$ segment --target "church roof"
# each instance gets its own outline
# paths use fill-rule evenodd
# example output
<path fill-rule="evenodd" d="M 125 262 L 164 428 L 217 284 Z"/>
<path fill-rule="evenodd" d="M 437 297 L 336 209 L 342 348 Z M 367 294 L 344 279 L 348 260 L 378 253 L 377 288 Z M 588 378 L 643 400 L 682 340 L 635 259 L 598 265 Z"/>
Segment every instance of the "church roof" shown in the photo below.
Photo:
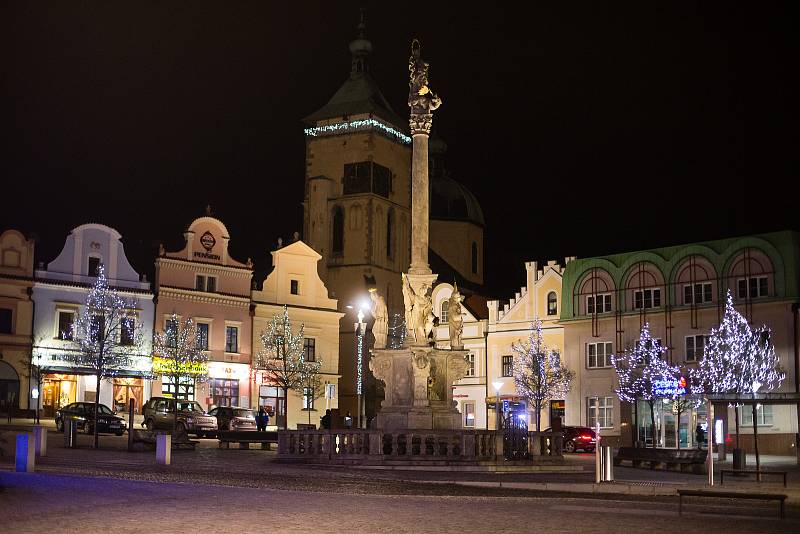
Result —
<path fill-rule="evenodd" d="M 441 220 L 455 220 L 471 222 L 485 228 L 485 219 L 480 205 L 475 197 L 466 187 L 447 175 L 441 175 L 431 178 L 431 205 L 430 218 Z"/>

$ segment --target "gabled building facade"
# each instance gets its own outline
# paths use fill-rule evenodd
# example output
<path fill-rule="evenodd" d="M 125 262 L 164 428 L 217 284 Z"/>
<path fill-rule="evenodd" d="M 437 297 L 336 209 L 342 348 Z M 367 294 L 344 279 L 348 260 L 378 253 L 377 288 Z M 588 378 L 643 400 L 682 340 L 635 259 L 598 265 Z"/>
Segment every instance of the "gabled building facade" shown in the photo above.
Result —
<path fill-rule="evenodd" d="M 252 406 L 251 346 L 252 338 L 252 322 L 250 314 L 250 293 L 252 274 L 252 262 L 241 263 L 229 256 L 228 249 L 230 238 L 228 230 L 220 220 L 208 215 L 194 220 L 184 232 L 185 246 L 181 251 L 167 252 L 162 246 L 155 264 L 156 313 L 154 330 L 161 333 L 174 312 L 180 319 L 191 317 L 197 324 L 208 358 L 208 380 L 200 382 L 188 379 L 176 389 L 174 385 L 160 380 L 156 380 L 154 394 L 196 400 L 207 409 L 213 406 Z"/>
<path fill-rule="evenodd" d="M 253 289 L 251 293 L 253 314 L 252 341 L 254 360 L 264 348 L 261 337 L 274 316 L 283 314 L 283 307 L 287 306 L 293 332 L 297 334 L 300 324 L 304 325 L 304 361 L 320 362 L 321 390 L 316 392 L 305 390 L 289 390 L 289 399 L 285 398 L 282 390 L 261 371 L 254 369 L 255 385 L 254 394 L 258 394 L 257 405 L 266 409 L 271 415 L 270 424 L 282 428 L 288 421 L 288 428 L 297 428 L 297 424 L 313 424 L 319 429 L 321 417 L 327 408 L 338 409 L 339 373 L 339 337 L 340 319 L 345 315 L 337 310 L 337 300 L 329 298 L 328 291 L 318 273 L 318 264 L 323 257 L 302 241 L 295 242 L 271 252 L 273 269 L 263 283 L 262 289 Z"/>
<path fill-rule="evenodd" d="M 528 341 L 533 321 L 538 318 L 542 323 L 542 331 L 545 344 L 551 349 L 559 352 L 564 362 L 565 347 L 564 330 L 559 323 L 559 313 L 562 303 L 562 280 L 565 267 L 554 261 L 549 261 L 541 268 L 537 262 L 525 262 L 526 282 L 509 302 L 500 307 L 500 300 L 488 301 L 487 364 L 487 392 L 486 400 L 489 428 L 497 428 L 498 411 L 506 410 L 527 418 L 529 429 L 535 430 L 535 416 L 533 407 L 518 395 L 513 376 L 513 364 L 515 356 L 512 344 Z M 541 413 L 542 430 L 550 425 L 553 417 L 564 417 L 566 399 L 552 399 Z M 575 258 L 567 257 L 564 264 L 569 265 Z M 495 383 L 500 384 L 499 391 L 494 387 Z"/>
<path fill-rule="evenodd" d="M 28 409 L 32 397 L 38 393 L 33 394 L 28 380 L 29 372 L 27 362 L 30 357 L 32 348 L 33 308 L 32 296 L 34 263 L 34 243 L 17 230 L 6 230 L 0 236 L 0 412 L 6 413 L 6 410 Z"/>
<path fill-rule="evenodd" d="M 58 408 L 77 401 L 94 401 L 97 395 L 95 379 L 90 368 L 79 366 L 71 361 L 76 349 L 72 340 L 72 329 L 76 316 L 82 311 L 88 293 L 95 282 L 99 265 L 104 266 L 109 286 L 115 288 L 121 297 L 135 302 L 135 321 L 144 341 L 138 355 L 131 358 L 129 366 L 112 379 L 105 379 L 101 385 L 99 402 L 114 409 L 115 404 L 127 405 L 131 398 L 138 409 L 150 396 L 149 374 L 152 367 L 151 348 L 154 306 L 150 283 L 135 271 L 126 257 L 120 234 L 112 228 L 101 224 L 84 224 L 71 231 L 59 256 L 45 266 L 41 264 L 36 270 L 32 297 L 35 304 L 33 342 L 33 353 L 39 366 L 46 370 L 40 394 L 45 417 L 51 417 Z"/>

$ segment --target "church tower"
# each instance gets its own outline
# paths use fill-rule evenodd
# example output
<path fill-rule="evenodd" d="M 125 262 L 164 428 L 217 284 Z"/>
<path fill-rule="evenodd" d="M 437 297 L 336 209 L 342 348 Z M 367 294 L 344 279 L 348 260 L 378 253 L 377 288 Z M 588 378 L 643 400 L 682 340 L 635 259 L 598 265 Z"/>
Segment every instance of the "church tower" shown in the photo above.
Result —
<path fill-rule="evenodd" d="M 349 77 L 325 106 L 305 118 L 306 158 L 304 210 L 304 240 L 325 258 L 320 267 L 322 277 L 341 305 L 356 304 L 366 298 L 368 288 L 375 287 L 385 296 L 389 310 L 399 312 L 402 308 L 400 273 L 407 269 L 410 261 L 410 186 L 411 140 L 408 135 L 407 121 L 400 118 L 389 105 L 369 72 L 369 58 L 373 45 L 365 36 L 365 25 L 362 14 L 357 37 L 350 44 L 352 59 Z"/>

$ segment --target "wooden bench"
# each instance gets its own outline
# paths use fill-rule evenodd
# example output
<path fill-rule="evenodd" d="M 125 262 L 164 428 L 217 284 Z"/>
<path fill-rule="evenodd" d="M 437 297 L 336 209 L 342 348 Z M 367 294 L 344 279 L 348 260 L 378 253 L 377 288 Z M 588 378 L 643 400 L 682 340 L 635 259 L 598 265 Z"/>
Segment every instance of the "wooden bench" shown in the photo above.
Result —
<path fill-rule="evenodd" d="M 724 484 L 724 478 L 725 474 L 742 475 L 749 475 L 754 474 L 760 477 L 762 475 L 778 475 L 783 477 L 783 486 L 787 488 L 787 471 L 777 471 L 769 470 L 771 471 L 757 470 L 729 470 L 725 469 L 721 471 L 721 477 L 720 481 L 721 485 Z"/>
<path fill-rule="evenodd" d="M 776 500 L 780 501 L 779 519 L 785 519 L 785 501 L 788 495 L 782 494 L 749 493 L 703 490 L 678 489 L 679 501 L 679 515 L 682 515 L 682 500 L 684 496 L 708 497 L 738 499 L 763 500 Z"/>
<path fill-rule="evenodd" d="M 219 431 L 217 436 L 219 441 L 219 448 L 229 449 L 230 443 L 239 443 L 240 449 L 249 449 L 250 443 L 260 443 L 262 449 L 271 450 L 271 444 L 278 444 L 278 433 L 275 431 Z"/>
<path fill-rule="evenodd" d="M 663 449 L 620 447 L 614 459 L 614 464 L 618 466 L 624 461 L 630 461 L 633 467 L 639 468 L 645 463 L 652 469 L 667 469 L 690 470 L 696 473 L 703 473 L 706 467 L 707 451 L 694 449 Z"/>

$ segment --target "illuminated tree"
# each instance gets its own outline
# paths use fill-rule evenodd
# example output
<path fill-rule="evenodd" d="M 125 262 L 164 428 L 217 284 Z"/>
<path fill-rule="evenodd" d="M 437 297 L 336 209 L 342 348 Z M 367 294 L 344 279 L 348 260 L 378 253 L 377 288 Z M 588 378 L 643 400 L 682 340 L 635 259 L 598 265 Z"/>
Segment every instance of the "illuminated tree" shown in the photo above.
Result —
<path fill-rule="evenodd" d="M 513 361 L 513 371 L 515 383 L 518 394 L 526 399 L 529 405 L 534 407 L 536 420 L 536 431 L 540 431 L 542 407 L 549 401 L 555 399 L 563 399 L 569 391 L 571 381 L 575 374 L 561 364 L 559 352 L 550 349 L 544 342 L 542 332 L 542 322 L 536 318 L 531 325 L 528 343 L 522 342 L 512 344 L 512 350 L 517 354 Z"/>
<path fill-rule="evenodd" d="M 305 364 L 303 350 L 304 328 L 302 324 L 297 334 L 293 334 L 287 306 L 285 306 L 282 315 L 275 315 L 261 337 L 263 349 L 258 352 L 256 359 L 256 368 L 264 371 L 270 383 L 279 387 L 283 390 L 287 416 L 284 423 L 284 429 L 288 429 L 288 390 L 301 387 Z"/>
<path fill-rule="evenodd" d="M 660 399 L 673 396 L 679 375 L 679 371 L 676 366 L 672 366 L 663 358 L 666 348 L 661 345 L 659 341 L 652 338 L 649 329 L 649 324 L 645 323 L 641 329 L 640 336 L 632 348 L 627 349 L 620 355 L 612 355 L 612 362 L 617 375 L 619 384 L 615 391 L 620 399 L 628 402 L 635 403 L 639 400 L 645 401 L 650 409 L 650 415 L 653 434 L 653 447 L 656 448 L 655 429 L 655 404 Z"/>
<path fill-rule="evenodd" d="M 768 391 L 779 387 L 786 374 L 780 368 L 779 359 L 770 340 L 770 330 L 765 326 L 752 329 L 745 318 L 735 309 L 730 289 L 727 293 L 725 311 L 720 325 L 710 331 L 704 350 L 704 354 L 692 376 L 695 390 L 713 394 L 731 394 L 739 397 L 761 391 Z M 735 411 L 737 445 L 739 449 L 739 404 L 734 405 Z M 754 431 L 757 451 L 757 420 L 754 415 Z"/>
<path fill-rule="evenodd" d="M 68 359 L 79 366 L 91 368 L 96 379 L 96 392 L 92 426 L 94 435 L 94 448 L 99 446 L 97 418 L 98 418 L 101 379 L 117 376 L 120 372 L 132 367 L 132 357 L 142 355 L 143 346 L 142 331 L 136 317 L 136 299 L 123 299 L 115 289 L 109 287 L 103 264 L 98 267 L 97 278 L 94 285 L 87 295 L 85 304 L 75 318 L 71 343 L 76 350 Z"/>
<path fill-rule="evenodd" d="M 178 394 L 180 384 L 188 379 L 195 381 L 207 379 L 208 373 L 207 363 L 208 358 L 204 351 L 207 344 L 204 334 L 200 332 L 192 318 L 188 317 L 182 321 L 174 312 L 166 322 L 166 326 L 164 332 L 156 332 L 154 336 L 154 373 L 159 374 L 174 386 L 174 391 Z M 177 403 L 173 418 L 173 432 L 177 427 Z"/>
<path fill-rule="evenodd" d="M 300 370 L 299 387 L 302 394 L 308 401 L 307 412 L 308 410 L 308 422 L 311 423 L 311 411 L 314 401 L 324 396 L 324 386 L 320 374 L 322 361 L 318 359 L 316 361 L 310 362 L 304 360 Z"/>

